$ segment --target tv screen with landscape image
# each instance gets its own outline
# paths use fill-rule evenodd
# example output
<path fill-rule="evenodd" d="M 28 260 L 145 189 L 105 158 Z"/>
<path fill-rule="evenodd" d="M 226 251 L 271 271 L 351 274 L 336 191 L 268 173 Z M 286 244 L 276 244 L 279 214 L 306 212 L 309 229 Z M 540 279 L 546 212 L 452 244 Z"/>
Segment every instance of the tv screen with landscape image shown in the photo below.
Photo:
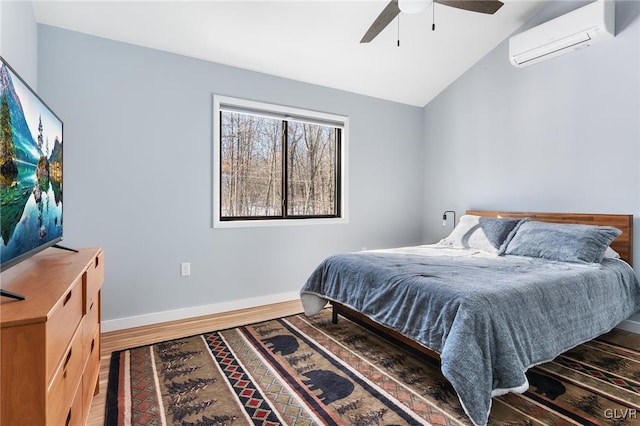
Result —
<path fill-rule="evenodd" d="M 0 57 L 0 210 L 1 225 L 0 258 L 2 271 L 11 266 L 60 241 L 63 235 L 63 154 L 63 122 L 18 75 L 4 59 Z"/>

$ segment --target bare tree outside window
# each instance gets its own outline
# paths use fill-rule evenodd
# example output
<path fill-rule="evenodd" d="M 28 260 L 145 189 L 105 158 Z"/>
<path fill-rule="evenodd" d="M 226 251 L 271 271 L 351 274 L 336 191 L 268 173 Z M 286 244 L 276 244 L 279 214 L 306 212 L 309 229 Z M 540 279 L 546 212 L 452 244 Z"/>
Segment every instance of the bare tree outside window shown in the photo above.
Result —
<path fill-rule="evenodd" d="M 340 213 L 339 204 L 340 173 L 339 168 L 341 129 L 329 125 L 315 124 L 292 120 L 286 120 L 245 113 L 220 111 L 220 216 L 222 220 L 281 218 L 337 217 Z"/>
<path fill-rule="evenodd" d="M 281 190 L 282 186 L 281 148 L 282 144 L 282 126 L 280 120 L 236 113 L 223 112 L 221 119 L 221 202 L 222 216 L 232 217 L 271 216 L 282 216 Z"/>
<path fill-rule="evenodd" d="M 328 215 L 335 214 L 336 177 L 336 129 L 330 127 L 296 122 L 289 122 L 288 127 L 288 159 L 289 163 L 288 172 L 288 214 L 293 216 L 298 215 Z"/>

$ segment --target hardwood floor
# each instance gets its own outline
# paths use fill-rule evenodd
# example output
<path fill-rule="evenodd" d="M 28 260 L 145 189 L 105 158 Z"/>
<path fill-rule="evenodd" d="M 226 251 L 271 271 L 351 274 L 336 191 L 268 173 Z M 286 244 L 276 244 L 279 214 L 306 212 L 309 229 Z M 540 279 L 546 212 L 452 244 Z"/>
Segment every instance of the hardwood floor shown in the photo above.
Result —
<path fill-rule="evenodd" d="M 104 414 L 105 410 L 108 373 L 111 353 L 115 351 L 193 335 L 206 332 L 220 330 L 295 314 L 303 312 L 302 306 L 299 300 L 291 301 L 200 317 L 187 320 L 182 320 L 106 333 L 101 334 L 101 354 L 99 384 L 99 393 L 94 397 L 87 424 L 91 426 L 103 426 L 105 419 Z"/>
<path fill-rule="evenodd" d="M 605 335 L 607 341 L 624 346 L 632 348 L 640 348 L 640 334 L 635 333 L 619 329 L 614 329 L 609 333 Z"/>

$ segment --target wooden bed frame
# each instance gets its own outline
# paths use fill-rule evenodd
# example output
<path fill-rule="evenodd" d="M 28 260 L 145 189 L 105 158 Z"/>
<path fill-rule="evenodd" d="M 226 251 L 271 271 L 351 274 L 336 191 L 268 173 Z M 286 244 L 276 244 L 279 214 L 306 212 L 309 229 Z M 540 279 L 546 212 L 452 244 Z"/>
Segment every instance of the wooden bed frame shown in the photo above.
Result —
<path fill-rule="evenodd" d="M 529 217 L 533 220 L 548 222 L 585 224 L 605 226 L 613 226 L 621 230 L 622 234 L 612 242 L 611 248 L 620 254 L 621 259 L 632 265 L 633 255 L 633 215 L 615 214 L 554 213 L 486 211 L 477 210 L 467 210 L 466 214 L 488 217 L 519 218 Z M 384 337 L 436 360 L 440 359 L 438 353 L 405 336 L 398 332 L 376 322 L 356 311 L 337 302 L 331 302 L 333 314 L 332 321 L 337 324 L 339 314 L 353 321 L 378 332 Z"/>

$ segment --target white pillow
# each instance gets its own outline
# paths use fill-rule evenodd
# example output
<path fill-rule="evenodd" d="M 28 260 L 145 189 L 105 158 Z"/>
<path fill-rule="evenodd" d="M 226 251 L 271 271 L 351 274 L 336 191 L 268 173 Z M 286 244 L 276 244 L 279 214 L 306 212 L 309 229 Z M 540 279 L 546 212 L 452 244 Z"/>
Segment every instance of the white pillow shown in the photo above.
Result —
<path fill-rule="evenodd" d="M 460 248 L 475 249 L 494 254 L 502 255 L 506 248 L 507 244 L 513 236 L 519 225 L 524 219 L 492 218 L 484 217 L 473 215 L 464 215 L 449 236 L 439 242 L 441 244 L 455 248 Z"/>
<path fill-rule="evenodd" d="M 607 248 L 605 251 L 603 258 L 617 259 L 621 258 L 620 257 L 619 253 L 614 250 L 610 247 L 607 247 Z"/>

